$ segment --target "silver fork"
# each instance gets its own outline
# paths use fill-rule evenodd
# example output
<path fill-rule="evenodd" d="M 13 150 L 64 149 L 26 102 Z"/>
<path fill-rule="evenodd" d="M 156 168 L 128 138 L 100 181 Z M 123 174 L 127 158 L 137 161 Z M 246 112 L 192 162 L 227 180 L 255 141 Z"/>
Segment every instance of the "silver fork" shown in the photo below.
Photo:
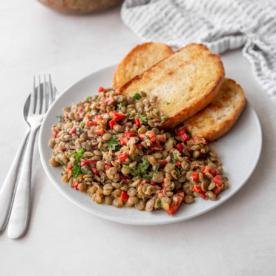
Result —
<path fill-rule="evenodd" d="M 29 110 L 27 120 L 31 128 L 28 142 L 26 148 L 25 154 L 23 159 L 21 172 L 17 187 L 11 214 L 9 222 L 8 232 L 8 236 L 13 239 L 21 238 L 25 233 L 28 227 L 30 212 L 31 186 L 31 179 L 32 163 L 33 151 L 35 140 L 36 134 L 47 111 L 53 101 L 53 94 L 51 81 L 51 77 L 49 74 L 50 91 L 48 91 L 46 84 L 46 78 L 44 74 L 44 80 L 43 87 L 42 91 L 40 90 L 41 84 L 39 75 L 38 93 L 35 92 L 35 77 L 34 80 L 34 88 L 31 96 Z"/>

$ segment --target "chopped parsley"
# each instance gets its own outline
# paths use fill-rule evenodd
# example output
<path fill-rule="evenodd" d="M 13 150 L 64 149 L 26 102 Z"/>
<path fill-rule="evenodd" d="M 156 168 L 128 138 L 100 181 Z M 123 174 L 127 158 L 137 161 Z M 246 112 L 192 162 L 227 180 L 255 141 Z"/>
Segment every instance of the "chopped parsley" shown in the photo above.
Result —
<path fill-rule="evenodd" d="M 91 174 L 91 170 L 86 166 L 83 167 L 83 168 L 86 174 Z"/>
<path fill-rule="evenodd" d="M 140 115 L 140 123 L 142 124 L 146 122 L 147 122 L 147 117 L 144 115 Z"/>
<path fill-rule="evenodd" d="M 63 176 L 63 173 L 61 173 L 61 176 Z"/>
<path fill-rule="evenodd" d="M 174 137 L 171 137 L 170 140 L 174 140 Z"/>
<path fill-rule="evenodd" d="M 135 161 L 135 158 L 133 157 L 129 157 L 131 161 Z"/>
<path fill-rule="evenodd" d="M 56 118 L 59 118 L 59 122 L 61 122 L 62 118 L 62 115 L 58 115 L 60 116 L 56 116 Z"/>
<path fill-rule="evenodd" d="M 115 89 L 113 88 L 109 88 L 105 90 L 109 91 L 113 91 Z"/>
<path fill-rule="evenodd" d="M 62 160 L 60 160 L 60 164 L 63 165 L 64 164 Z"/>
<path fill-rule="evenodd" d="M 85 123 L 83 121 L 82 125 L 83 129 L 85 127 Z"/>
<path fill-rule="evenodd" d="M 91 100 L 92 97 L 90 96 L 85 99 L 90 100 Z"/>
<path fill-rule="evenodd" d="M 169 103 L 171 102 L 167 102 L 167 105 L 171 104 Z"/>
<path fill-rule="evenodd" d="M 180 175 L 181 169 L 181 167 L 179 167 L 175 166 L 175 168 L 178 173 L 178 175 Z"/>
<path fill-rule="evenodd" d="M 158 172 L 158 165 L 156 165 L 155 168 L 155 174 L 159 173 Z"/>
<path fill-rule="evenodd" d="M 73 152 L 70 156 L 70 157 L 74 157 L 76 159 L 73 163 L 72 174 L 74 178 L 77 178 L 81 172 L 80 159 L 82 156 L 84 152 L 84 149 L 82 148 L 76 152 Z"/>
<path fill-rule="evenodd" d="M 144 174 L 143 179 L 150 181 L 151 181 L 152 177 L 152 174 L 148 174 L 150 175 L 145 175 Z"/>
<path fill-rule="evenodd" d="M 133 101 L 138 100 L 142 97 L 141 96 L 138 92 L 138 90 L 133 97 Z"/>
<path fill-rule="evenodd" d="M 108 146 L 108 150 L 117 150 L 119 145 L 119 143 L 116 136 L 114 134 L 113 137 L 107 142 Z"/>
<path fill-rule="evenodd" d="M 145 135 L 144 140 L 149 139 L 149 136 L 147 135 Z"/>
<path fill-rule="evenodd" d="M 164 121 L 166 117 L 167 118 L 170 116 L 162 115 L 161 115 L 161 121 Z"/>
<path fill-rule="evenodd" d="M 174 154 L 174 156 L 170 162 L 171 163 L 173 163 L 177 161 L 178 159 L 177 154 Z"/>
<path fill-rule="evenodd" d="M 117 105 L 118 110 L 121 110 L 122 106 L 122 103 L 118 104 Z"/>
<path fill-rule="evenodd" d="M 159 208 L 163 207 L 162 206 L 161 204 L 161 200 L 159 198 L 156 202 L 156 206 Z"/>
<path fill-rule="evenodd" d="M 141 158 L 142 162 L 143 163 L 139 163 L 136 167 L 137 168 L 133 168 L 126 165 L 123 165 L 123 167 L 124 167 L 131 170 L 132 174 L 136 176 L 139 176 L 143 175 L 147 173 L 147 170 L 150 164 L 149 161 L 143 158 L 142 159 Z"/>
<path fill-rule="evenodd" d="M 191 139 L 192 137 L 192 132 L 191 131 L 187 131 L 187 133 L 190 137 Z"/>

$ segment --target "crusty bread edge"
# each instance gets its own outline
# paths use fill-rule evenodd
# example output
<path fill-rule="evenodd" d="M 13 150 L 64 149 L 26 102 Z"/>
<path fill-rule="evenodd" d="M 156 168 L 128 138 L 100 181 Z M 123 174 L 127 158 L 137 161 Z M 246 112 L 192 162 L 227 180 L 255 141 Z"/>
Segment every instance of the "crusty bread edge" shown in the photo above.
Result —
<path fill-rule="evenodd" d="M 119 89 L 120 87 L 118 86 L 117 77 L 118 74 L 122 67 L 123 67 L 127 64 L 128 64 L 132 57 L 134 53 L 142 50 L 147 48 L 149 44 L 150 45 L 155 43 L 153 42 L 148 42 L 138 45 L 129 52 L 125 57 L 118 65 L 115 71 L 114 77 L 113 80 L 113 88 L 115 89 Z M 165 47 L 166 45 L 167 51 L 171 52 L 171 54 L 174 54 L 174 51 L 168 45 L 164 44 Z"/>
<path fill-rule="evenodd" d="M 233 84 L 239 88 L 242 93 L 244 97 L 242 99 L 235 113 L 228 119 L 223 123 L 221 128 L 218 130 L 220 131 L 214 130 L 206 135 L 204 135 L 204 138 L 209 142 L 213 141 L 219 138 L 225 134 L 231 129 L 238 119 L 244 109 L 246 100 L 244 91 L 241 86 L 231 79 L 226 78 L 224 79 L 233 83 L 231 84 Z"/>

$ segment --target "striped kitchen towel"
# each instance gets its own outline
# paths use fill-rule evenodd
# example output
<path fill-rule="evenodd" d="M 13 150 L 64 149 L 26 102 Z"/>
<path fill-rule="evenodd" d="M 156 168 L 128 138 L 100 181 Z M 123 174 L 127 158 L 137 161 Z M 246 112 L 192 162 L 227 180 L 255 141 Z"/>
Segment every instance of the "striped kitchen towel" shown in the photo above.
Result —
<path fill-rule="evenodd" d="M 213 53 L 221 53 L 229 49 L 234 49 L 243 46 L 243 54 L 251 63 L 254 74 L 261 85 L 273 99 L 276 99 L 276 1 L 261 0 L 257 1 L 247 0 L 125 0 L 122 7 L 121 14 L 122 20 L 128 27 L 145 41 L 156 41 L 165 43 L 176 49 L 180 48 L 192 42 L 205 44 Z"/>

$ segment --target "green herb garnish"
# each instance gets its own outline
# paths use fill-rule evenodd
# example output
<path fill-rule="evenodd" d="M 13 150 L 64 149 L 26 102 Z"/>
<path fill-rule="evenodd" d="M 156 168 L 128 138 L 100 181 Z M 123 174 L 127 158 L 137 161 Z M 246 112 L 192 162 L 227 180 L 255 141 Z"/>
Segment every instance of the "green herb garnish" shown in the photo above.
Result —
<path fill-rule="evenodd" d="M 152 174 L 147 175 L 143 176 L 143 180 L 144 179 L 148 181 L 151 181 L 152 177 Z"/>
<path fill-rule="evenodd" d="M 83 168 L 86 174 L 92 174 L 90 169 L 86 166 L 83 167 Z"/>
<path fill-rule="evenodd" d="M 147 135 L 145 135 L 144 140 L 149 139 L 149 136 Z"/>
<path fill-rule="evenodd" d="M 121 102 L 120 104 L 117 104 L 118 111 L 119 110 L 121 110 L 122 106 Z"/>
<path fill-rule="evenodd" d="M 63 173 L 61 173 L 61 176 L 63 176 Z"/>
<path fill-rule="evenodd" d="M 178 159 L 177 154 L 174 154 L 174 156 L 170 162 L 171 163 L 173 163 L 177 161 Z"/>
<path fill-rule="evenodd" d="M 167 118 L 170 116 L 162 115 L 161 115 L 161 121 L 164 121 L 166 117 Z"/>
<path fill-rule="evenodd" d="M 147 122 L 147 117 L 144 115 L 140 115 L 140 123 L 142 124 L 146 122 Z"/>
<path fill-rule="evenodd" d="M 187 132 L 190 137 L 191 139 L 192 137 L 192 132 L 191 131 L 187 131 Z"/>
<path fill-rule="evenodd" d="M 174 140 L 174 137 L 171 137 L 170 140 Z"/>
<path fill-rule="evenodd" d="M 155 168 L 155 174 L 157 174 L 158 170 L 158 165 L 156 165 Z"/>
<path fill-rule="evenodd" d="M 163 207 L 162 206 L 161 204 L 161 200 L 159 198 L 156 202 L 156 206 L 159 208 Z"/>
<path fill-rule="evenodd" d="M 130 160 L 135 161 L 135 158 L 134 157 L 130 157 L 129 156 Z"/>
<path fill-rule="evenodd" d="M 138 92 L 138 90 L 133 97 L 133 101 L 138 100 L 142 97 L 141 96 Z"/>
<path fill-rule="evenodd" d="M 85 127 L 85 123 L 83 121 L 82 125 L 83 129 Z"/>
<path fill-rule="evenodd" d="M 60 164 L 63 165 L 64 164 L 62 160 L 60 160 Z"/>
<path fill-rule="evenodd" d="M 87 100 L 91 100 L 92 97 L 90 96 L 85 99 Z"/>
<path fill-rule="evenodd" d="M 126 165 L 123 165 L 123 167 L 124 167 L 131 170 L 132 174 L 136 176 L 141 176 L 147 173 L 147 170 L 150 164 L 149 161 L 143 158 L 142 159 L 141 158 L 142 162 L 143 163 L 139 163 L 136 167 L 137 168 L 133 168 Z"/>
<path fill-rule="evenodd" d="M 62 115 L 58 115 L 60 116 L 56 116 L 56 118 L 59 118 L 59 122 L 61 122 L 62 118 Z"/>
<path fill-rule="evenodd" d="M 169 103 L 171 102 L 167 102 L 167 105 L 171 104 Z"/>
<path fill-rule="evenodd" d="M 80 159 L 82 156 L 84 152 L 84 150 L 82 147 L 81 149 L 77 151 L 79 152 L 74 152 L 68 157 L 74 157 L 75 159 L 74 164 L 73 162 L 72 174 L 74 178 L 77 178 L 81 172 Z"/>
<path fill-rule="evenodd" d="M 116 136 L 114 134 L 113 137 L 107 142 L 108 146 L 108 150 L 114 150 L 118 149 L 119 143 Z"/>
<path fill-rule="evenodd" d="M 175 168 L 178 173 L 179 176 L 181 172 L 181 166 L 179 167 L 175 166 Z"/>

